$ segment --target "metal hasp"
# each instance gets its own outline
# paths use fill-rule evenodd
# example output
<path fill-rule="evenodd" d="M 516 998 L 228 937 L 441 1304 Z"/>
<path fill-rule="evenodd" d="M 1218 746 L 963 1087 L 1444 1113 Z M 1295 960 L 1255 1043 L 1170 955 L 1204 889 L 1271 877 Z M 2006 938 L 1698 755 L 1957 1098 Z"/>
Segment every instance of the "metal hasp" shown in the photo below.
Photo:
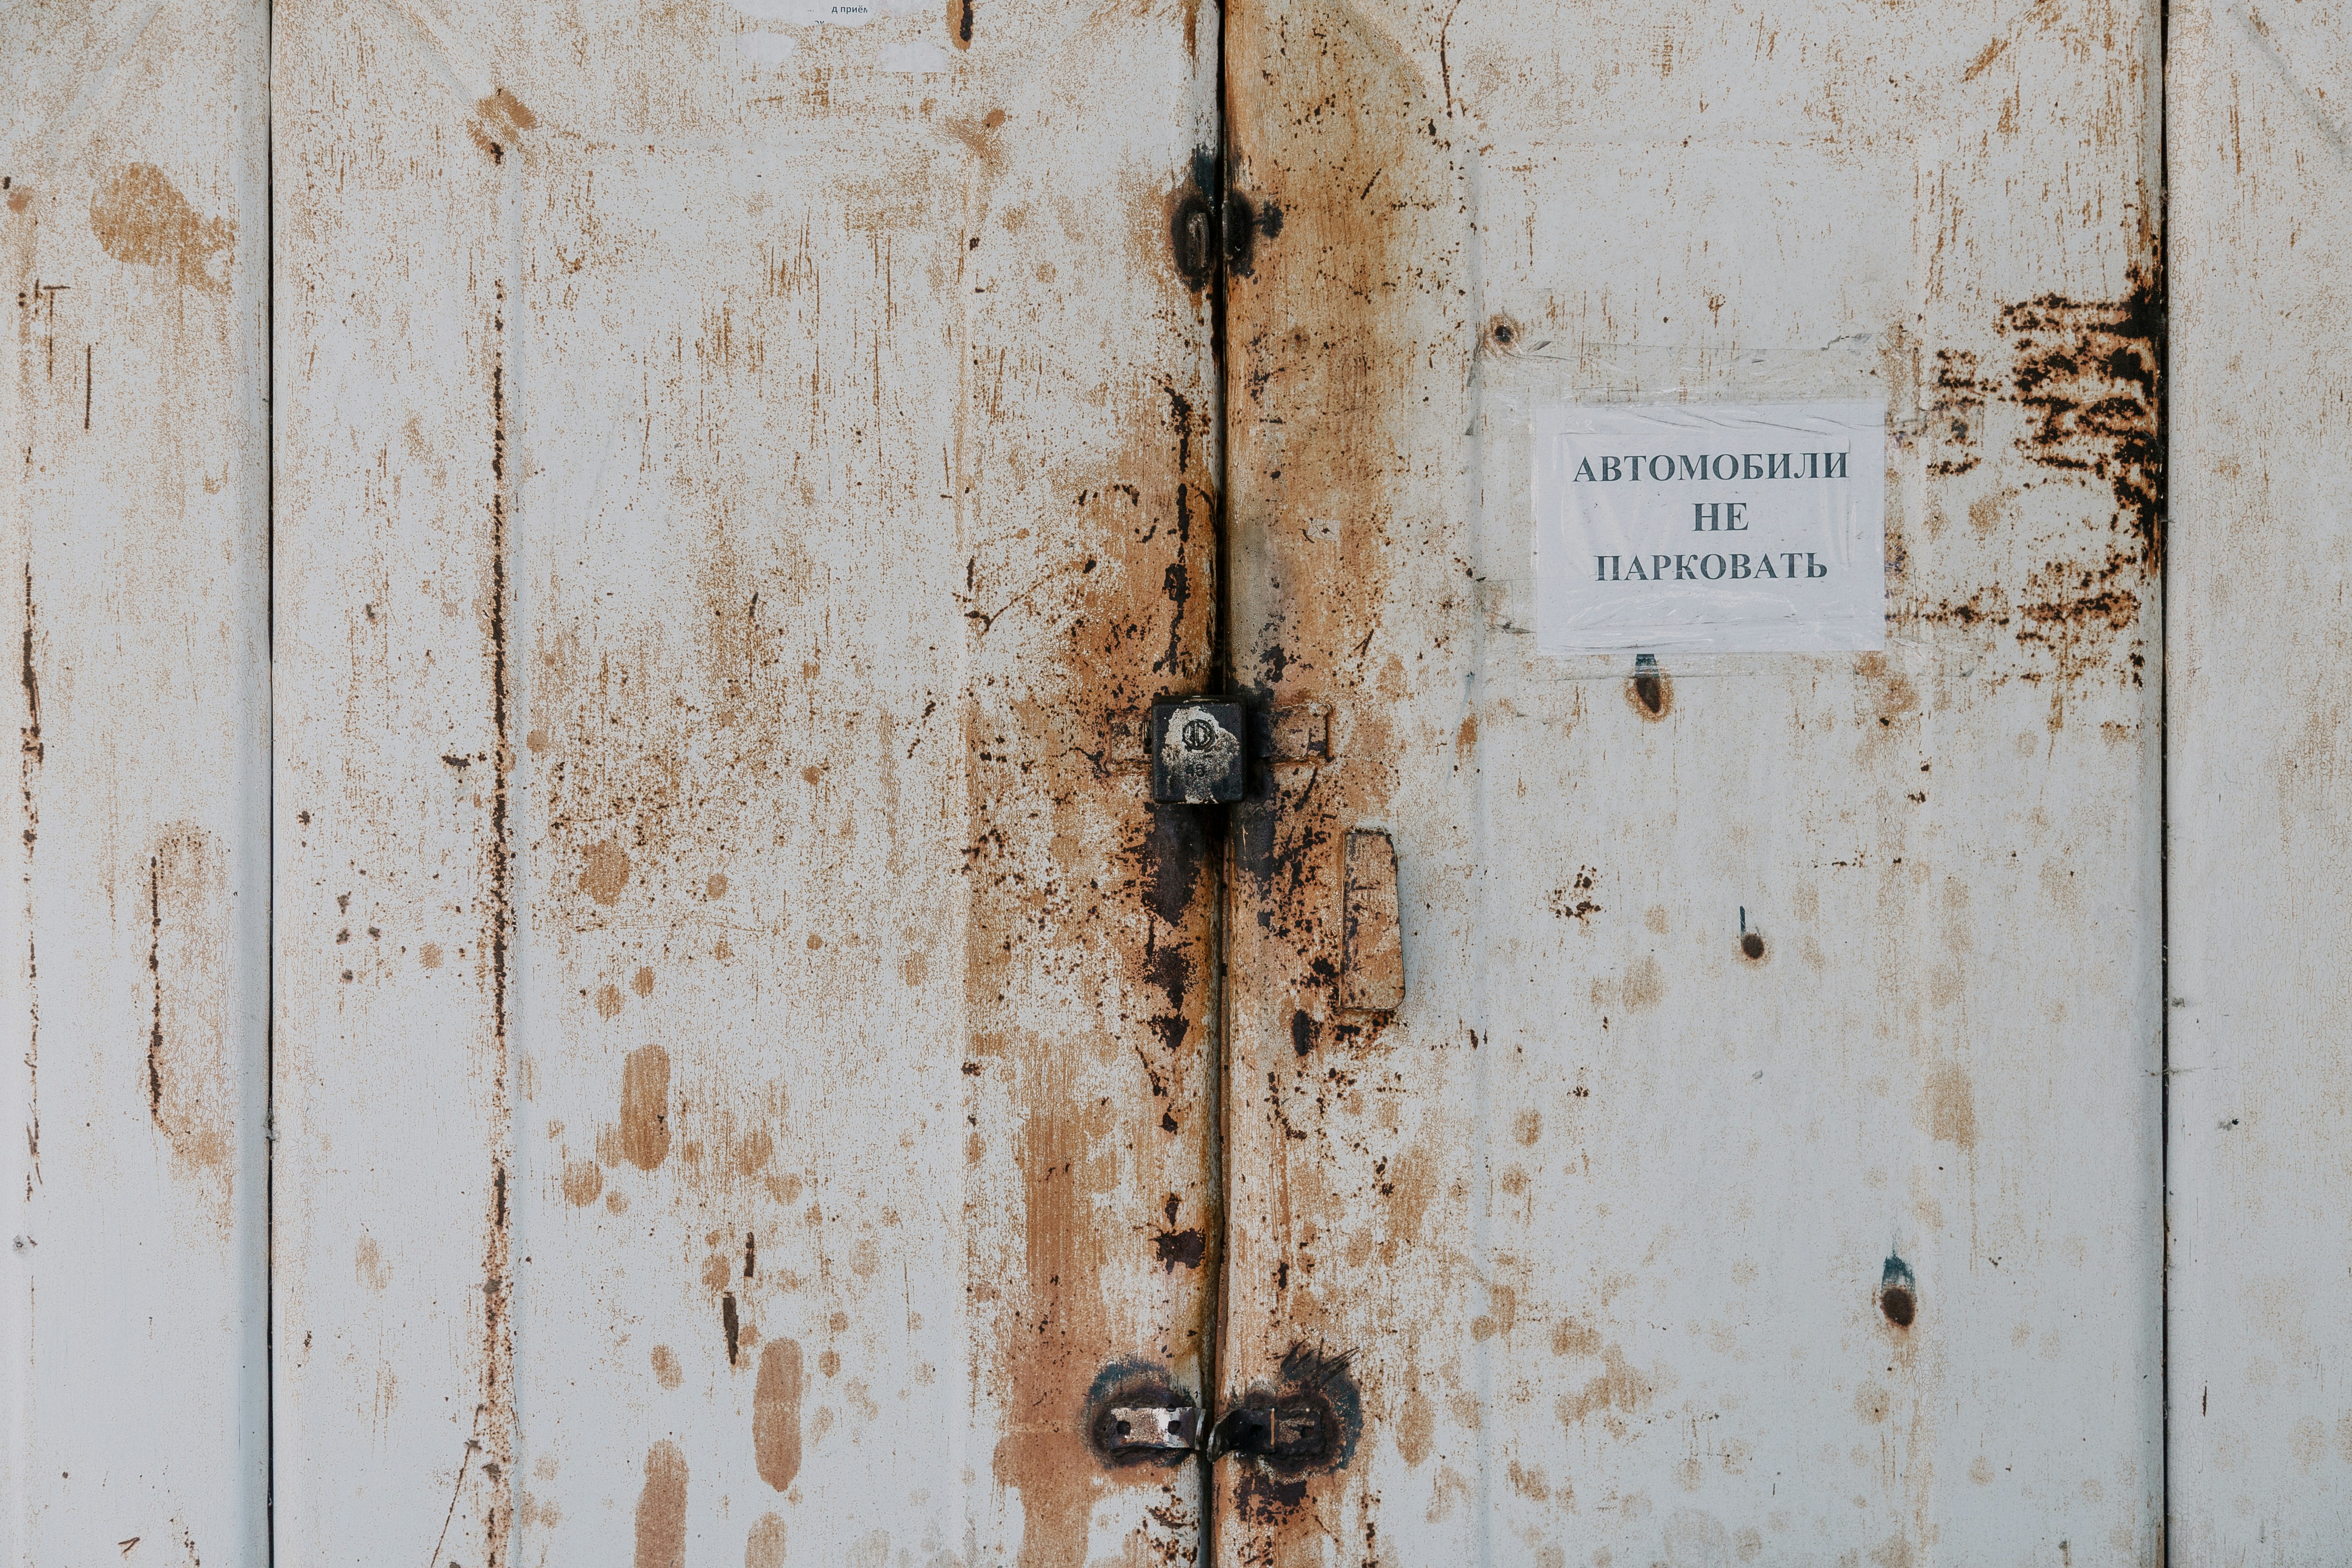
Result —
<path fill-rule="evenodd" d="M 1209 1451 L 1212 1459 L 1225 1454 L 1257 1456 L 1279 1460 L 1313 1461 L 1324 1458 L 1331 1446 L 1331 1425 L 1324 1401 L 1286 1400 L 1273 1404 L 1246 1404 L 1232 1408 L 1218 1421 L 1210 1439 Z"/>
<path fill-rule="evenodd" d="M 1110 1427 L 1108 1447 L 1116 1453 L 1151 1450 L 1191 1451 L 1201 1445 L 1203 1412 L 1198 1406 L 1116 1406 L 1108 1411 Z"/>
<path fill-rule="evenodd" d="M 1202 805 L 1238 802 L 1244 794 L 1247 764 L 1244 710 L 1237 701 L 1204 699 L 1188 701 L 1158 703 L 1151 710 L 1152 798 L 1158 803 Z"/>

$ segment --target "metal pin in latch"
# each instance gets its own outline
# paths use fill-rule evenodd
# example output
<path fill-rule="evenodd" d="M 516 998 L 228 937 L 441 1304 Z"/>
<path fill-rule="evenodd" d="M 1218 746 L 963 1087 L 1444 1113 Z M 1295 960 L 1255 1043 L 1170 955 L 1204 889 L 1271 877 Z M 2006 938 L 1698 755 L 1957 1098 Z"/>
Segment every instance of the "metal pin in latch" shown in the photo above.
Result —
<path fill-rule="evenodd" d="M 1285 1401 L 1270 1405 L 1244 1405 L 1229 1410 L 1213 1430 L 1208 1447 L 1211 1458 L 1230 1453 L 1295 1460 L 1321 1458 L 1328 1444 L 1323 1408 L 1313 1403 Z"/>

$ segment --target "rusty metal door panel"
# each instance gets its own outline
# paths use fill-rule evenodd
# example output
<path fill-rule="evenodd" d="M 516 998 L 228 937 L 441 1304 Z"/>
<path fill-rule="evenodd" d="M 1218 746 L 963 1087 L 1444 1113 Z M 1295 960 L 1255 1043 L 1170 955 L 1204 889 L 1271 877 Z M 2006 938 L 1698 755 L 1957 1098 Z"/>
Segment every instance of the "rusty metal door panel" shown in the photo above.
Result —
<path fill-rule="evenodd" d="M 1925 16 L 1807 5 L 1787 15 L 1313 4 L 1235 7 L 1227 27 L 1234 179 L 1255 214 L 1229 318 L 1231 598 L 1237 683 L 1277 712 L 1328 708 L 1328 744 L 1276 752 L 1267 795 L 1237 809 L 1232 877 L 1225 1167 L 1230 1213 L 1220 1396 L 1328 1401 L 1334 1459 L 1220 1462 L 1215 1508 L 1221 1563 L 2152 1563 L 2161 1558 L 2157 450 L 2157 9 L 2147 4 L 2059 15 L 1979 4 Z M 1889 644 L 1883 653 L 1609 664 L 1535 658 L 1522 416 L 1531 402 L 1852 399 L 1885 405 Z M 1402 1000 L 1354 883 L 1370 832 L 1394 847 Z"/>
<path fill-rule="evenodd" d="M 13 1564 L 261 1560 L 267 1553 L 266 1156 L 268 909 L 266 12 L 256 5 L 205 8 L 15 5 L 0 12 L 0 224 L 14 315 L 0 412 L 9 442 L 0 484 L 6 542 L 0 628 L 10 659 L 8 729 L 19 738 L 8 805 L 9 896 L 0 901 L 5 971 L 7 1287 L 1 1312 L 0 1559 Z"/>
<path fill-rule="evenodd" d="M 1087 1441 L 1089 1397 L 1117 1384 L 1201 1397 L 1207 1350 L 1215 871 L 1191 816 L 1150 806 L 1140 728 L 1156 695 L 1200 689 L 1212 641 L 1216 412 L 1209 301 L 1171 243 L 1214 127 L 1214 12 L 1202 6 L 895 8 L 831 29 L 792 7 L 360 6 L 305 0 L 278 18 L 278 1544 L 295 1562 L 430 1552 L 436 1563 L 1194 1561 L 1202 1501 L 1195 1466 L 1104 1466 Z"/>
<path fill-rule="evenodd" d="M 2342 1160 L 2347 985 L 2338 922 L 2324 901 L 2347 871 L 2342 631 L 2347 299 L 2341 283 L 2352 253 L 2352 202 L 2346 197 L 2347 14 L 2342 5 L 2259 6 L 2176 6 L 2169 34 L 2173 536 L 2168 615 L 2169 879 L 2170 1525 L 2175 1562 L 2198 1568 L 2339 1561 L 2352 1534 L 2352 1428 L 2341 1389 L 2352 1352 L 2352 1286 L 2344 1274 L 2352 1199 Z"/>

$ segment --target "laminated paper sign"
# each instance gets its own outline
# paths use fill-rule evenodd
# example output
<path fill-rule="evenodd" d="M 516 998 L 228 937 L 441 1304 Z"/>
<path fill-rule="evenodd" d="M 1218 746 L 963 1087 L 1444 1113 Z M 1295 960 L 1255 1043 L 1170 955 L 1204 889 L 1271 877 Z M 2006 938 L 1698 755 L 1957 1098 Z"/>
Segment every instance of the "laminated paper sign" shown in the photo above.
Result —
<path fill-rule="evenodd" d="M 1798 652 L 1877 649 L 1885 645 L 1885 423 L 1882 405 L 1856 401 L 1801 404 L 1549 406 L 1536 412 L 1534 482 L 1538 652 L 1553 657 L 1620 651 Z"/>

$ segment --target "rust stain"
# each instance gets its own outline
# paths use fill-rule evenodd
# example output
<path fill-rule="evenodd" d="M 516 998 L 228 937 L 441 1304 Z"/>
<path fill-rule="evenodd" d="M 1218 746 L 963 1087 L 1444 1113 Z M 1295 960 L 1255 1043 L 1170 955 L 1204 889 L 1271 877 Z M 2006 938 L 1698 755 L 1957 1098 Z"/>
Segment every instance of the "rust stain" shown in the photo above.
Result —
<path fill-rule="evenodd" d="M 1555 1354 L 1591 1357 L 1601 1355 L 1602 1343 L 1599 1331 L 1589 1324 L 1574 1319 L 1563 1319 L 1554 1325 L 1551 1337 L 1551 1347 Z"/>
<path fill-rule="evenodd" d="M 475 144 L 500 163 L 508 147 L 514 145 L 520 134 L 539 125 L 538 117 L 508 89 L 501 86 L 488 96 L 478 101 L 465 129 Z"/>
<path fill-rule="evenodd" d="M 608 907 L 615 904 L 630 878 L 632 868 L 630 858 L 616 839 L 607 838 L 588 847 L 583 853 L 583 866 L 580 886 L 598 903 Z"/>
<path fill-rule="evenodd" d="M 594 998 L 594 1008 L 599 1017 L 609 1021 L 618 1016 L 625 1008 L 625 998 L 617 986 L 607 983 L 600 985 Z"/>
<path fill-rule="evenodd" d="M 126 264 L 151 266 L 168 272 L 176 285 L 225 294 L 229 283 L 228 261 L 236 243 L 236 226 L 224 218 L 203 218 L 159 167 L 144 162 L 115 167 L 93 195 L 89 216 L 93 232 L 106 254 Z"/>
<path fill-rule="evenodd" d="M 969 50 L 972 38 L 974 23 L 973 0 L 947 0 L 947 21 L 950 37 L 958 50 Z"/>
<path fill-rule="evenodd" d="M 630 1052 L 625 1059 L 621 1093 L 618 1145 L 620 1155 L 641 1170 L 650 1171 L 659 1166 L 668 1155 L 671 1142 L 668 1100 L 670 1064 L 667 1050 L 655 1044 Z"/>
<path fill-rule="evenodd" d="M 440 969 L 444 961 L 444 950 L 438 942 L 425 942 L 421 945 L 419 952 L 419 961 L 422 967 L 428 971 Z"/>
<path fill-rule="evenodd" d="M 1971 1080 L 1966 1071 L 1958 1063 L 1948 1062 L 1936 1065 L 1927 1074 L 1921 1093 L 1920 1121 L 1934 1138 L 1954 1143 L 1963 1149 L 1972 1149 L 1978 1133 Z"/>
<path fill-rule="evenodd" d="M 486 121 L 496 123 L 514 133 L 535 128 L 539 122 L 537 117 L 507 88 L 501 87 L 477 104 L 477 110 Z"/>
<path fill-rule="evenodd" d="M 1423 1391 L 1416 1387 L 1408 1393 L 1396 1420 L 1394 1430 L 1400 1453 L 1409 1467 L 1417 1467 L 1426 1460 L 1433 1449 L 1434 1431 L 1435 1406 Z"/>
<path fill-rule="evenodd" d="M 682 1380 L 682 1368 L 675 1351 L 667 1344 L 656 1344 L 650 1353 L 650 1363 L 657 1384 L 665 1390 L 674 1390 L 680 1386 Z"/>
<path fill-rule="evenodd" d="M 1620 979 L 1597 978 L 1591 983 L 1590 993 L 1593 1005 L 1606 1011 L 1643 1012 L 1657 1005 L 1664 997 L 1666 987 L 1664 971 L 1654 955 L 1645 953 L 1633 963 Z"/>
<path fill-rule="evenodd" d="M 786 1561 L 786 1528 L 783 1521 L 775 1513 L 766 1513 L 755 1521 L 747 1538 L 743 1568 L 783 1568 Z"/>
<path fill-rule="evenodd" d="M 575 1207 L 585 1206 L 594 1202 L 603 1191 L 604 1178 L 601 1167 L 594 1161 L 574 1161 L 565 1163 L 562 1175 L 562 1190 L 566 1202 Z"/>
<path fill-rule="evenodd" d="M 232 1183 L 229 1159 L 235 1118 L 227 1007 L 225 946 L 231 935 L 232 918 L 223 856 L 211 834 L 185 823 L 165 830 L 150 858 L 148 885 L 150 1009 L 143 1088 L 152 1122 L 171 1148 L 176 1171 L 200 1175 L 223 1218 Z"/>
<path fill-rule="evenodd" d="M 769 1341 L 761 1353 L 753 1402 L 752 1432 L 755 1464 L 759 1474 L 777 1492 L 786 1491 L 798 1473 L 802 1458 L 801 1407 L 803 1391 L 803 1368 L 801 1346 L 787 1337 Z"/>
<path fill-rule="evenodd" d="M 1977 354 L 1969 351 L 1942 350 L 1937 353 L 1930 382 L 1926 433 L 1934 449 L 1942 454 L 1928 462 L 1927 472 L 1935 477 L 1954 477 L 1972 471 L 1981 459 L 1983 409 L 1989 397 L 1998 389 L 1993 383 L 1979 375 Z"/>
<path fill-rule="evenodd" d="M 1561 1422 L 1571 1426 L 1579 1426 L 1596 1414 L 1636 1415 L 1649 1405 L 1658 1387 L 1655 1379 L 1628 1365 L 1621 1347 L 1612 1344 L 1602 1347 L 1603 1370 L 1573 1394 L 1562 1394 L 1556 1402 L 1556 1411 Z"/>
<path fill-rule="evenodd" d="M 1644 721 L 1655 721 L 1664 719 L 1673 710 L 1674 689 L 1671 678 L 1654 669 L 1640 671 L 1626 681 L 1624 689 L 1626 702 L 1637 716 Z"/>
<path fill-rule="evenodd" d="M 2137 548 L 2130 563 L 2152 572 L 2160 564 L 2164 476 L 2158 413 L 2164 304 L 2160 289 L 2151 275 L 2143 275 L 2123 300 L 2084 302 L 2053 294 L 2002 309 L 1999 330 L 2013 342 L 2016 356 L 2012 377 L 2014 401 L 2036 415 L 2034 428 L 2018 445 L 2030 460 L 2044 468 L 2087 476 L 2110 486 L 2117 521 Z"/>
<path fill-rule="evenodd" d="M 1587 866 L 1580 868 L 1569 886 L 1552 890 L 1549 899 L 1550 908 L 1559 918 L 1587 921 L 1590 916 L 1601 911 L 1601 908 L 1591 896 L 1597 885 L 1597 868 Z"/>
<path fill-rule="evenodd" d="M 1908 1332 L 1916 1320 L 1919 1306 L 1916 1276 L 1910 1267 L 1899 1255 L 1890 1254 L 1885 1260 L 1877 1293 L 1877 1305 L 1885 1322 L 1895 1331 L 1895 1341 L 1908 1354 Z"/>
<path fill-rule="evenodd" d="M 391 1276 L 383 1260 L 380 1246 L 373 1237 L 362 1236 L 355 1247 L 354 1257 L 354 1272 L 357 1281 L 373 1292 L 380 1294 L 387 1289 Z"/>
<path fill-rule="evenodd" d="M 17 187 L 10 191 L 6 199 L 8 211 L 20 214 L 26 211 L 31 204 L 33 192 L 27 187 Z"/>
<path fill-rule="evenodd" d="M 635 1509 L 634 1568 L 684 1568 L 687 1529 L 686 1511 L 688 1475 L 686 1458 L 677 1445 L 667 1440 L 655 1443 L 648 1450 L 644 1468 L 645 1479 Z"/>
<path fill-rule="evenodd" d="M 656 978 L 653 970 L 649 967 L 641 966 L 636 971 L 632 981 L 632 990 L 641 998 L 650 997 L 655 987 Z"/>

